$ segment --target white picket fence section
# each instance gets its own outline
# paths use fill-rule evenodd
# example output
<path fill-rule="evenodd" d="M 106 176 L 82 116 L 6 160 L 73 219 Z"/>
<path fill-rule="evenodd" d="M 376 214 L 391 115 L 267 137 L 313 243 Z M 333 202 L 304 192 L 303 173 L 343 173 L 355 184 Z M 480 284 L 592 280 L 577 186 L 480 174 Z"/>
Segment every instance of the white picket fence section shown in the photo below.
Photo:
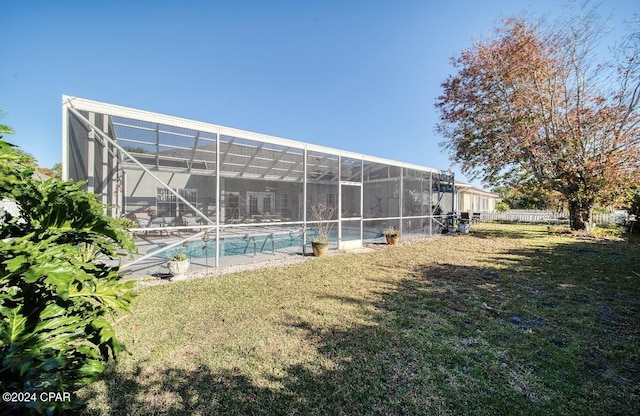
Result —
<path fill-rule="evenodd" d="M 548 223 L 559 224 L 568 224 L 569 220 L 569 212 L 560 212 L 537 210 L 510 210 L 505 212 L 482 212 L 480 216 L 480 221 L 488 221 L 486 222 L 496 221 L 550 224 Z M 614 213 L 608 214 L 592 214 L 592 220 L 594 224 L 610 224 L 615 223 L 619 214 Z"/>

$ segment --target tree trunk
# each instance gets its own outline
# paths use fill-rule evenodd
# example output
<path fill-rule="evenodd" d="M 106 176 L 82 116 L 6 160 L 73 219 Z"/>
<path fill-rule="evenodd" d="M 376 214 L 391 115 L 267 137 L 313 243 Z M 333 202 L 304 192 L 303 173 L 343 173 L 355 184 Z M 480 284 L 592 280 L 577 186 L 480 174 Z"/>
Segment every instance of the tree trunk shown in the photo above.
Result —
<path fill-rule="evenodd" d="M 570 225 L 572 230 L 578 230 L 589 231 L 590 217 L 591 212 L 592 204 L 586 201 L 582 200 L 569 200 L 569 205 Z"/>

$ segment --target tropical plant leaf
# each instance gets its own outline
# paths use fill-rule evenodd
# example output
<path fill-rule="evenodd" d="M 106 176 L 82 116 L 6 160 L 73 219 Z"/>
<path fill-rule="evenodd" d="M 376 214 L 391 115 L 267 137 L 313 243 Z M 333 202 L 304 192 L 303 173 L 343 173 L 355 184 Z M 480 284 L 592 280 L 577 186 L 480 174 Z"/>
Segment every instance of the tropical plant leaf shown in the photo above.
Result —
<path fill-rule="evenodd" d="M 114 258 L 124 249 L 130 252 L 136 246 L 117 221 L 104 215 L 104 208 L 95 195 L 84 192 L 81 183 L 52 179 L 40 182 L 32 177 L 32 162 L 27 155 L 17 151 L 14 146 L 0 139 L 0 197 L 13 199 L 20 207 L 20 216 L 5 215 L 0 222 L 0 365 L 1 385 L 5 391 L 74 391 L 96 379 L 104 370 L 106 361 L 124 349 L 106 313 L 131 310 L 133 281 L 121 283 L 116 267 L 95 264 L 98 255 Z M 23 413 L 27 410 L 42 413 L 63 413 L 78 406 L 77 401 L 63 402 L 16 403 L 9 413 Z"/>

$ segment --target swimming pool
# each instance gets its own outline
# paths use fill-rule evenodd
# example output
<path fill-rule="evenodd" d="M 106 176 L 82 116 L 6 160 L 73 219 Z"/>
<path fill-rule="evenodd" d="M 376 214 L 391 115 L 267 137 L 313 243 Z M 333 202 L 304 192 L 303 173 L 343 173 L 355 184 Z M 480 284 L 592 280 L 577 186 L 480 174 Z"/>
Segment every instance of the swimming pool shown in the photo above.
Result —
<path fill-rule="evenodd" d="M 254 243 L 256 253 L 269 253 L 282 250 L 298 247 L 302 251 L 302 231 L 296 231 L 273 233 L 256 233 L 239 236 L 226 236 L 220 239 L 220 256 L 234 256 L 247 254 L 254 255 Z M 186 242 L 186 244 L 169 249 L 156 255 L 157 257 L 169 259 L 179 252 L 184 252 L 189 258 L 200 258 L 215 257 L 216 244 L 214 237 L 206 243 L 199 239 Z M 343 238 L 347 240 L 357 239 L 360 231 L 343 229 Z M 381 233 L 364 231 L 364 239 L 372 239 L 382 237 Z M 333 230 L 329 237 L 330 241 L 337 242 L 337 231 Z M 307 245 L 317 235 L 312 232 L 307 232 Z M 153 251 L 166 247 L 170 243 L 159 243 Z"/>

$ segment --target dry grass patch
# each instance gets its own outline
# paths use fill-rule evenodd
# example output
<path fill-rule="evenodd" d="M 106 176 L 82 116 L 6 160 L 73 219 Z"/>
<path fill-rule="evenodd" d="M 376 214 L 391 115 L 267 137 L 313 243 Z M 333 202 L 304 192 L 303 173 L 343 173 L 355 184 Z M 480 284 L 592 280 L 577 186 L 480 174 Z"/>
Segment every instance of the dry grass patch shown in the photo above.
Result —
<path fill-rule="evenodd" d="M 345 253 L 285 266 L 141 289 L 134 312 L 120 321 L 117 328 L 131 352 L 114 365 L 103 380 L 84 390 L 89 414 L 262 414 L 266 415 L 315 414 L 633 414 L 639 409 L 640 359 L 638 335 L 640 248 L 637 242 L 598 242 L 548 234 L 545 227 L 477 224 L 469 236 L 447 237 L 390 247 L 376 246 L 372 253 Z"/>

